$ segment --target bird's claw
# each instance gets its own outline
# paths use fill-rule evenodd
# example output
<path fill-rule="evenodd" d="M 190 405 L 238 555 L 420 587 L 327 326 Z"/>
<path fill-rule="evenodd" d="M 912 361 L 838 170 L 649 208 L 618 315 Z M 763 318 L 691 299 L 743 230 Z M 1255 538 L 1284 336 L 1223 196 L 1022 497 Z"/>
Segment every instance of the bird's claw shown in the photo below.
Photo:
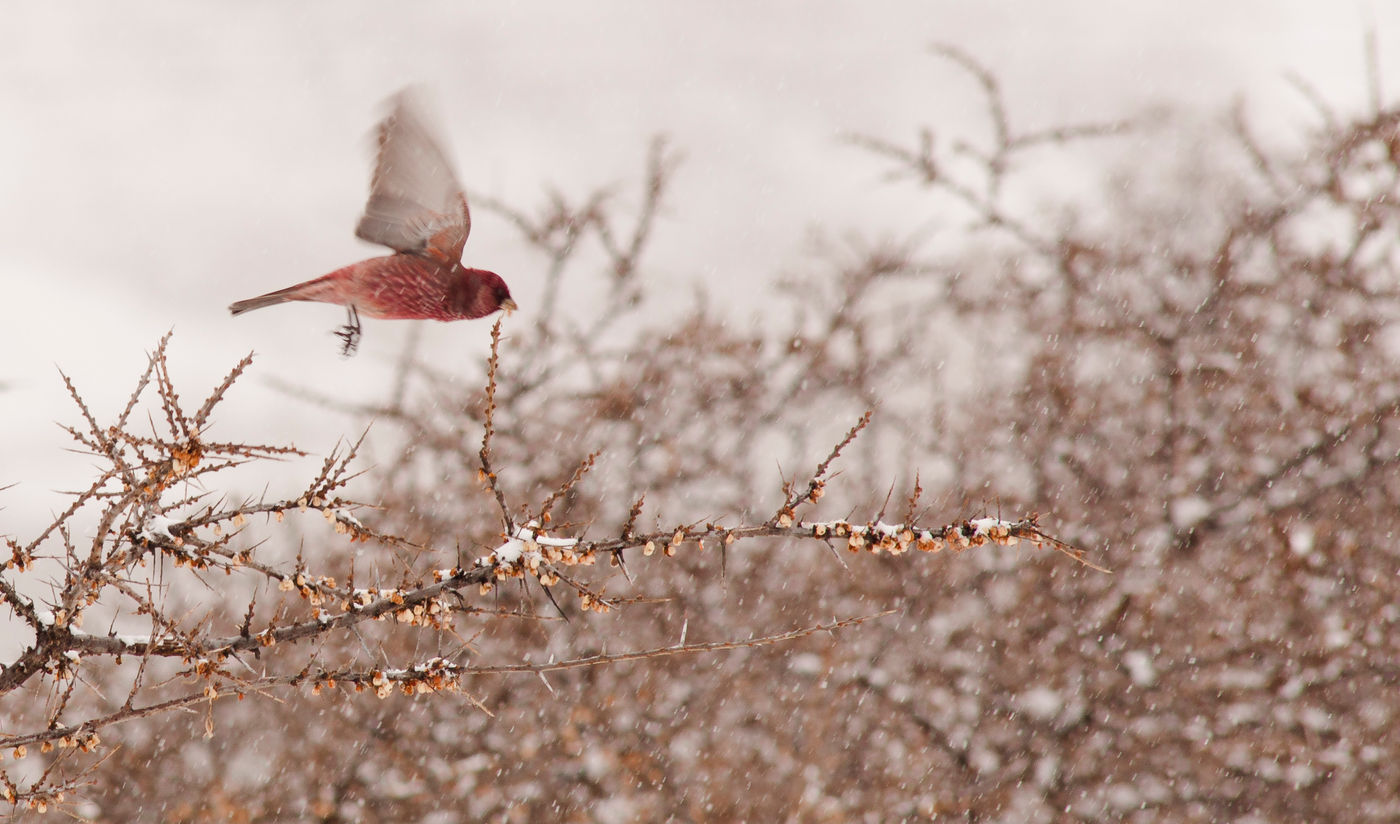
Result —
<path fill-rule="evenodd" d="M 342 344 L 341 353 L 343 357 L 348 357 L 354 355 L 357 350 L 362 331 L 357 327 L 347 325 L 341 327 L 333 333 L 342 340 Z"/>
<path fill-rule="evenodd" d="M 357 312 L 353 306 L 349 305 L 347 323 L 333 333 L 342 340 L 341 356 L 348 357 L 354 355 L 357 350 L 361 337 L 362 331 Z"/>

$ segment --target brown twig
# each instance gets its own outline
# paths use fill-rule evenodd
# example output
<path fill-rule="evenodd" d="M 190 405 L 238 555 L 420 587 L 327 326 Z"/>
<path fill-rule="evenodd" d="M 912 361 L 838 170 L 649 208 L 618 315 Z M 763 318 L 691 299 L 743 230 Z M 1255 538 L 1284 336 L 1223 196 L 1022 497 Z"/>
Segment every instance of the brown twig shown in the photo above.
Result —
<path fill-rule="evenodd" d="M 492 341 L 488 363 L 484 413 L 482 445 L 479 454 L 481 469 L 481 478 L 495 497 L 501 518 L 504 536 L 514 533 L 513 520 L 492 461 L 491 441 L 494 433 L 494 418 L 496 409 L 497 373 L 499 362 L 499 351 L 501 322 L 499 318 L 492 326 Z"/>

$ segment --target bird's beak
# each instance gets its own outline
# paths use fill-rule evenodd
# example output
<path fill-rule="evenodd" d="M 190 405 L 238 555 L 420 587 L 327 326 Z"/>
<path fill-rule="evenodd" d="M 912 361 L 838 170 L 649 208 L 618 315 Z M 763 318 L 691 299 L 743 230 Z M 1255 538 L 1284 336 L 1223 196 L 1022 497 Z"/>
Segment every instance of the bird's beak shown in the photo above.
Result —
<path fill-rule="evenodd" d="M 501 302 L 500 306 L 506 313 L 508 315 L 517 309 L 518 307 L 515 301 L 511 298 L 507 298 Z"/>

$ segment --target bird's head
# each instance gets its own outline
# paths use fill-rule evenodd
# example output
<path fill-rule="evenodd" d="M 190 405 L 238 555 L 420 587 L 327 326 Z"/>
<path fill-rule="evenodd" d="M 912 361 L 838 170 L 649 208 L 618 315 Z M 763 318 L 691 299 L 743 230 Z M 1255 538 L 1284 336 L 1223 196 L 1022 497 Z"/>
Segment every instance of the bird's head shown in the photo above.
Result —
<path fill-rule="evenodd" d="M 464 279 L 470 288 L 464 289 L 461 294 L 466 298 L 466 305 L 460 308 L 469 319 L 483 317 L 502 309 L 508 312 L 515 310 L 517 306 L 511 295 L 509 288 L 501 277 L 493 272 L 477 269 L 467 269 L 463 271 Z"/>

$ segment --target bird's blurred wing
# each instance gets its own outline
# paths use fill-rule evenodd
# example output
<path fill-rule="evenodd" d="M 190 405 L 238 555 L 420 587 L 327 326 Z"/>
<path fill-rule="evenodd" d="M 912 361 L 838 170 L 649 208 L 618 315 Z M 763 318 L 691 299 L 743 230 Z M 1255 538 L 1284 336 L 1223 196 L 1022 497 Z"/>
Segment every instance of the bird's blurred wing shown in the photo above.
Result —
<path fill-rule="evenodd" d="M 371 193 L 356 230 L 360 238 L 389 247 L 397 251 L 432 257 L 446 263 L 458 262 L 470 230 L 470 215 L 465 196 L 416 95 L 409 90 L 392 97 L 390 113 L 378 124 L 376 162 L 371 184 Z"/>

